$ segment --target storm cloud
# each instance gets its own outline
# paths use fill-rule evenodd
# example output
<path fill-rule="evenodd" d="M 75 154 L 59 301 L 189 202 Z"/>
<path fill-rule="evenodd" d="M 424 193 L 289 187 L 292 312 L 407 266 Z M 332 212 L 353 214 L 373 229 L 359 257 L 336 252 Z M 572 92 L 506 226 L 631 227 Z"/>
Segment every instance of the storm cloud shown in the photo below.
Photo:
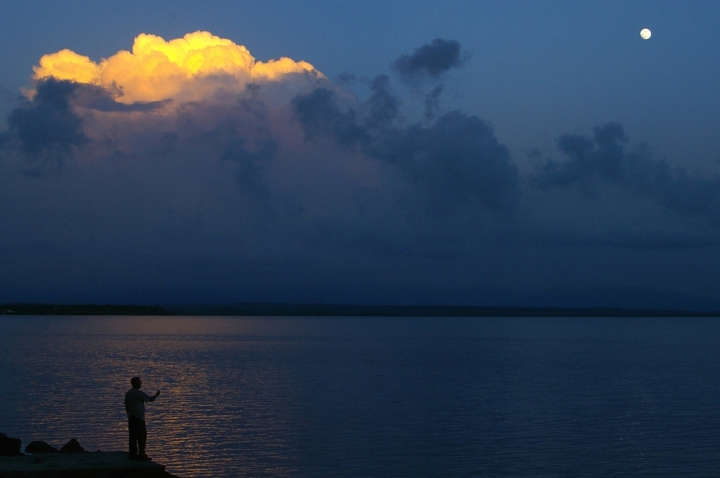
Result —
<path fill-rule="evenodd" d="M 242 63 L 183 77 L 160 92 L 144 89 L 156 73 L 139 70 L 128 85 L 37 75 L 32 96 L 21 101 L 11 113 L 0 141 L 0 213 L 9 226 L 0 231 L 0 256 L 6 265 L 5 300 L 36 300 L 45 296 L 88 301 L 295 301 L 469 303 L 499 299 L 498 291 L 577 280 L 561 266 L 583 250 L 582 262 L 600 268 L 610 266 L 593 258 L 596 250 L 611 250 L 623 268 L 627 251 L 697 251 L 720 245 L 719 178 L 700 176 L 656 158 L 643 145 L 628 147 L 629 136 L 618 122 L 598 126 L 590 136 L 563 134 L 556 141 L 558 159 L 533 155 L 538 167 L 525 174 L 489 120 L 460 110 L 440 112 L 437 101 L 443 89 L 438 83 L 420 103 L 420 119 L 407 112 L 394 89 L 392 76 L 382 74 L 363 83 L 368 89 L 364 101 L 342 84 L 334 84 L 308 64 L 287 59 L 283 64 L 255 62 L 245 49 L 212 36 L 197 35 Z M 402 84 L 426 79 L 434 82 L 466 60 L 457 41 L 437 39 L 394 62 Z M 60 52 L 91 73 L 110 66 Z M 175 43 L 145 38 L 156 54 L 171 44 L 189 49 L 192 42 Z M 54 56 L 35 71 L 52 71 Z M 138 46 L 137 61 L 149 58 Z"/>

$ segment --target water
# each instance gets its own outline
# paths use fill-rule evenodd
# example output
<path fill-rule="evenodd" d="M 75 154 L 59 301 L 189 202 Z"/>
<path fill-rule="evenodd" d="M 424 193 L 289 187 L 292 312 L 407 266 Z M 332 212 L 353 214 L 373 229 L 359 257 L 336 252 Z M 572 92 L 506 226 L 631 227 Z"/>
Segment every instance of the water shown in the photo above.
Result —
<path fill-rule="evenodd" d="M 125 450 L 127 431 L 122 401 L 131 376 L 140 375 L 149 394 L 161 387 L 161 398 L 147 406 L 148 454 L 168 466 L 168 471 L 186 477 L 256 476 L 260 477 L 459 476 L 567 477 L 576 476 L 720 476 L 720 321 L 712 319 L 464 318 L 217 318 L 131 317 L 4 317 L 0 317 L 0 431 L 28 442 L 40 439 L 58 447 L 75 436 L 87 450 Z"/>

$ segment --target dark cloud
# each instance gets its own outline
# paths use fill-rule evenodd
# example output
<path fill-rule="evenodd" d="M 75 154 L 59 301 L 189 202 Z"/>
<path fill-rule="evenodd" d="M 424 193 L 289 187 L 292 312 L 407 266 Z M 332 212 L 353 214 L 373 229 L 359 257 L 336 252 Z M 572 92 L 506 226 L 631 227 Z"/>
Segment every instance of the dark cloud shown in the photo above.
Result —
<path fill-rule="evenodd" d="M 173 101 L 169 100 L 147 102 L 136 102 L 131 104 L 119 103 L 111 93 L 100 87 L 91 85 L 79 84 L 75 86 L 73 102 L 75 105 L 98 111 L 107 112 L 147 112 L 155 110 L 164 106 Z"/>
<path fill-rule="evenodd" d="M 688 173 L 683 167 L 671 167 L 666 161 L 653 159 L 645 147 L 640 146 L 628 151 L 624 144 L 629 140 L 619 123 L 609 123 L 595 128 L 593 138 L 579 135 L 562 135 L 557 141 L 558 148 L 568 159 L 563 161 L 549 160 L 538 166 L 538 172 L 531 177 L 533 185 L 543 188 L 578 188 L 586 194 L 592 196 L 601 184 L 609 184 L 629 190 L 636 194 L 650 198 L 666 208 L 682 215 L 702 215 L 716 222 L 720 220 L 720 180 L 716 177 L 710 178 Z"/>
<path fill-rule="evenodd" d="M 512 209 L 518 192 L 519 174 L 517 167 L 511 162 L 508 149 L 497 140 L 491 127 L 477 117 L 454 111 L 439 117 L 436 122 L 429 126 L 416 125 L 403 129 L 392 130 L 373 144 L 371 153 L 400 168 L 411 182 L 422 186 L 430 195 L 433 206 L 443 211 L 456 202 L 478 201 L 484 207 L 497 211 Z"/>
<path fill-rule="evenodd" d="M 453 68 L 462 66 L 469 56 L 467 52 L 461 52 L 460 42 L 438 38 L 427 44 L 417 48 L 413 54 L 400 56 L 393 64 L 393 68 L 399 75 L 401 80 L 415 89 L 424 89 L 430 81 L 436 83 L 434 87 L 424 93 L 425 118 L 430 121 L 440 112 L 439 98 L 444 89 L 441 79 L 444 73 Z M 415 91 L 417 95 L 421 91 Z"/>
<path fill-rule="evenodd" d="M 321 135 L 326 135 L 334 137 L 338 143 L 347 145 L 359 142 L 367 142 L 371 140 L 370 133 L 366 129 L 381 129 L 388 128 L 392 123 L 400 118 L 400 102 L 392 90 L 389 77 L 385 75 L 379 75 L 373 79 L 365 82 L 369 87 L 371 94 L 364 105 L 354 102 L 343 106 L 336 92 L 325 87 L 316 89 L 310 93 L 299 95 L 292 99 L 291 104 L 295 117 L 303 126 L 307 138 L 311 139 Z M 360 112 L 361 107 L 365 112 Z"/>
<path fill-rule="evenodd" d="M 84 145 L 88 140 L 83 131 L 83 121 L 72 108 L 71 100 L 78 87 L 76 83 L 51 79 L 38 83 L 36 93 L 32 100 L 26 100 L 12 111 L 7 120 L 8 130 L 0 136 L 0 147 L 5 156 L 16 150 L 23 156 L 25 171 L 32 175 L 39 175 L 48 170 L 59 170 L 72 148 Z"/>
<path fill-rule="evenodd" d="M 242 186 L 242 190 L 253 195 L 263 195 L 267 193 L 267 188 L 265 172 L 272 164 L 278 153 L 279 146 L 270 129 L 267 108 L 261 98 L 262 86 L 255 84 L 249 84 L 244 95 L 240 96 L 234 106 L 219 116 L 220 120 L 216 126 L 212 127 L 208 133 L 204 135 L 203 141 L 219 147 L 219 161 L 232 164 L 235 175 Z M 203 106 L 199 105 L 191 109 L 202 110 Z M 197 115 L 196 111 L 188 114 L 191 117 Z"/>
<path fill-rule="evenodd" d="M 421 188 L 431 209 L 441 212 L 448 212 L 449 205 L 458 202 L 476 201 L 484 207 L 496 211 L 512 209 L 515 203 L 519 182 L 519 171 L 510 159 L 508 149 L 497 140 L 491 127 L 477 117 L 458 112 L 448 113 L 429 126 L 415 125 L 404 127 L 391 125 L 398 113 L 397 102 L 389 92 L 386 77 L 380 77 L 372 83 L 373 93 L 367 104 L 368 116 L 363 121 L 355 110 L 342 111 L 332 91 L 321 89 L 294 98 L 293 104 L 297 118 L 303 126 L 308 140 L 323 135 L 332 137 L 339 145 L 359 145 L 367 155 L 383 160 L 401 170 L 407 181 Z"/>
<path fill-rule="evenodd" d="M 588 135 L 563 135 L 557 139 L 557 158 L 544 160 L 541 151 L 531 148 L 521 160 L 541 162 L 531 174 L 523 174 L 489 122 L 462 111 L 441 111 L 442 73 L 464 61 L 458 43 L 438 40 L 399 60 L 396 68 L 412 88 L 406 100 L 420 116 L 409 120 L 388 76 L 341 78 L 344 83 L 367 89 L 367 96 L 323 80 L 262 83 L 227 89 L 220 87 L 188 102 L 119 104 L 117 91 L 53 80 L 40 82 L 34 99 L 22 102 L 10 115 L 0 148 L 0 214 L 6 227 L 0 228 L 0 258 L 6 273 L 0 284 L 7 300 L 72 296 L 77 300 L 212 301 L 234 302 L 243 300 L 379 302 L 496 303 L 504 290 L 525 291 L 538 288 L 618 281 L 643 283 L 644 277 L 660 277 L 664 268 L 687 271 L 704 265 L 720 243 L 720 186 L 717 178 L 697 175 L 654 158 L 647 147 L 633 146 L 620 123 L 603 124 Z M 41 165 L 73 161 L 65 174 L 38 181 L 10 171 L 8 158 L 22 159 L 25 173 L 43 174 Z M 697 284 L 711 291 L 717 285 L 710 280 Z"/>
<path fill-rule="evenodd" d="M 222 154 L 220 160 L 232 162 L 236 165 L 236 175 L 246 190 L 251 190 L 255 192 L 265 192 L 266 188 L 263 173 L 277 154 L 278 146 L 276 142 L 270 138 L 257 141 L 250 145 L 248 140 L 244 138 L 237 138 L 229 142 L 229 143 Z"/>
<path fill-rule="evenodd" d="M 438 85 L 425 96 L 425 115 L 427 119 L 431 119 L 435 117 L 437 111 L 440 109 L 439 104 L 439 97 L 443 90 L 442 85 Z"/>
<path fill-rule="evenodd" d="M 109 92 L 96 86 L 49 78 L 38 82 L 35 94 L 31 100 L 24 99 L 9 115 L 7 122 L 8 130 L 0 136 L 0 150 L 4 157 L 20 155 L 19 169 L 30 176 L 41 176 L 46 174 L 59 172 L 67 159 L 71 157 L 75 149 L 87 145 L 90 141 L 84 130 L 85 121 L 75 108 L 86 108 L 94 111 L 107 112 L 148 112 L 159 108 L 169 102 L 165 101 L 145 103 L 125 104 L 117 102 Z"/>
<path fill-rule="evenodd" d="M 400 117 L 400 105 L 398 100 L 392 92 L 389 81 L 388 75 L 378 75 L 370 84 L 371 95 L 367 102 L 369 109 L 369 115 L 366 121 L 366 125 L 370 127 L 381 128 L 387 127 Z"/>
<path fill-rule="evenodd" d="M 356 111 L 352 109 L 343 111 L 337 103 L 335 93 L 329 89 L 319 88 L 306 95 L 300 95 L 293 98 L 291 103 L 294 113 L 304 128 L 306 138 L 312 139 L 322 135 L 331 135 L 339 144 L 348 145 L 361 141 L 368 141 L 368 135 L 364 127 L 359 125 Z"/>
<path fill-rule="evenodd" d="M 427 78 L 432 79 L 436 79 L 445 72 L 454 67 L 459 67 L 463 65 L 467 58 L 467 54 L 462 54 L 459 42 L 452 40 L 438 39 L 433 40 L 430 44 L 426 44 L 416 49 L 414 53 L 410 55 L 402 55 L 394 62 L 393 67 L 399 74 L 402 79 L 409 82 L 418 81 Z"/>

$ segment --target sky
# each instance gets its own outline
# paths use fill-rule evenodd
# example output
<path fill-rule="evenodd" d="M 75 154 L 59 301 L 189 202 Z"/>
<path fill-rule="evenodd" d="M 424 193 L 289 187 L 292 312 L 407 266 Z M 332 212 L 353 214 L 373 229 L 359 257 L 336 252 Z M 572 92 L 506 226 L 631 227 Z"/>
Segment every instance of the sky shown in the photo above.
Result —
<path fill-rule="evenodd" d="M 720 309 L 720 62 L 720 6 L 717 2 L 623 1 L 369 1 L 119 2 L 89 1 L 44 2 L 31 0 L 4 4 L 0 30 L 0 236 L 0 301 L 178 304 L 251 302 L 634 307 Z M 648 41 L 639 36 L 644 27 L 653 31 Z"/>

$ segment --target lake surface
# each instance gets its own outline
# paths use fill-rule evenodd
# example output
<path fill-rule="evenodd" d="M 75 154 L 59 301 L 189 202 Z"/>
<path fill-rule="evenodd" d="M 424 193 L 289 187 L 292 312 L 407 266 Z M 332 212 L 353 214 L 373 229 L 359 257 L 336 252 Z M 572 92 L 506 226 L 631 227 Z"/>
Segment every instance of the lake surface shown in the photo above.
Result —
<path fill-rule="evenodd" d="M 720 476 L 720 320 L 691 318 L 242 318 L 192 317 L 1 317 L 0 322 L 0 432 L 22 439 L 24 445 L 38 438 L 58 447 L 75 436 L 87 450 L 126 450 L 127 427 L 122 398 L 132 376 L 141 375 L 146 393 L 162 388 L 161 396 L 147 407 L 148 455 L 167 465 L 168 471 L 186 477 L 256 476 L 261 477 L 461 476 L 562 477 L 589 476 Z"/>

